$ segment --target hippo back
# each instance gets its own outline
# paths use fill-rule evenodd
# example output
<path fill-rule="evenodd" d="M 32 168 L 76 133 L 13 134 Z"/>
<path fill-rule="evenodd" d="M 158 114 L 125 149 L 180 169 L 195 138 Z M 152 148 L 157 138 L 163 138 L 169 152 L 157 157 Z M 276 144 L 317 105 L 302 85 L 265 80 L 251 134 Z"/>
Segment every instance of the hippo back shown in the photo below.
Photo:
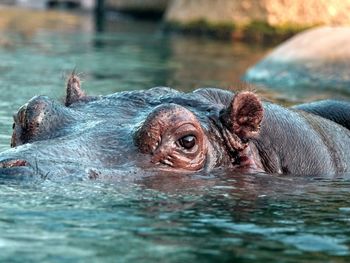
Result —
<path fill-rule="evenodd" d="M 350 131 L 344 127 L 335 123 L 332 121 L 314 114 L 298 110 L 284 108 L 274 104 L 268 103 L 264 105 L 265 115 L 262 125 L 260 135 L 254 142 L 258 150 L 263 165 L 266 171 L 272 173 L 295 174 L 321 175 L 328 174 L 338 174 L 345 173 L 350 171 Z"/>
<path fill-rule="evenodd" d="M 292 108 L 296 109 L 301 110 L 317 115 L 335 122 L 345 127 L 350 130 L 350 102 L 344 101 L 326 100 L 321 101 L 316 102 L 297 105 Z"/>

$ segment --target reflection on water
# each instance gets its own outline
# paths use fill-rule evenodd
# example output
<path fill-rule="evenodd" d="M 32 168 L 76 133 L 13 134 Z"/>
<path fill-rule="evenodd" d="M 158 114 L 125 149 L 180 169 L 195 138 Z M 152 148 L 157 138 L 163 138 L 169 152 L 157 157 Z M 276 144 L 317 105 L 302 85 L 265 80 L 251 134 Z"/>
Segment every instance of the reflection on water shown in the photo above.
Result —
<path fill-rule="evenodd" d="M 261 175 L 254 176 L 229 174 L 218 171 L 210 178 L 198 176 L 151 176 L 136 181 L 124 180 L 109 182 L 59 182 L 41 181 L 32 183 L 4 182 L 0 184 L 0 262 L 155 262 L 339 262 L 345 262 L 350 253 L 350 219 L 350 184 L 348 179 L 326 180 L 280 177 Z M 122 90 L 143 89 L 160 85 L 170 86 L 186 91 L 205 86 L 235 87 L 246 68 L 254 63 L 265 54 L 266 49 L 255 46 L 176 36 L 163 36 L 159 24 L 130 21 L 117 17 L 106 23 L 106 33 L 94 34 L 90 17 L 53 13 L 48 16 L 34 14 L 37 20 L 30 25 L 19 21 L 17 12 L 9 13 L 12 17 L 0 16 L 0 129 L 0 150 L 7 149 L 9 145 L 13 112 L 35 94 L 45 94 L 58 99 L 63 96 L 65 76 L 75 68 L 82 74 L 84 88 L 91 94 L 106 94 Z M 257 90 L 266 96 L 283 100 L 287 103 L 310 98 L 297 95 L 288 97 L 265 90 Z M 31 18 L 32 13 L 20 13 L 21 17 Z M 9 21 L 5 26 L 1 26 L 4 20 Z M 320 97 L 330 94 L 315 94 Z"/>
<path fill-rule="evenodd" d="M 300 178 L 280 178 L 263 175 L 251 176 L 232 175 L 228 178 L 219 174 L 217 178 L 184 177 L 151 177 L 131 183 L 119 182 L 100 183 L 82 182 L 64 183 L 43 182 L 29 185 L 7 184 L 0 186 L 1 208 L 0 230 L 1 262 L 21 254 L 16 262 L 31 261 L 60 262 L 65 259 L 71 262 L 101 261 L 122 262 L 155 262 L 235 262 L 240 260 L 258 262 L 330 262 L 342 262 L 343 257 L 349 256 L 349 181 L 340 179 L 331 181 Z"/>

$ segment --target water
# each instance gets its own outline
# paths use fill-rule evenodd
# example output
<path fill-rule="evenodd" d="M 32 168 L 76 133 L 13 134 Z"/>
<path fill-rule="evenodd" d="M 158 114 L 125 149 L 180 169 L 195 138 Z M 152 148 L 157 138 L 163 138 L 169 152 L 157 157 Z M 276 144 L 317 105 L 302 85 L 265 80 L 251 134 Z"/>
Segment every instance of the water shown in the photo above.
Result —
<path fill-rule="evenodd" d="M 30 185 L 6 184 L 0 186 L 1 207 L 0 226 L 1 262 L 50 262 L 242 262 L 331 262 L 343 262 L 349 255 L 349 222 L 350 208 L 348 199 L 350 183 L 348 180 L 320 180 L 281 178 L 272 178 L 268 176 L 230 176 L 230 178 L 160 178 L 150 177 L 137 182 L 83 183 L 63 183 L 44 182 Z"/>
<path fill-rule="evenodd" d="M 140 179 L 122 178 L 106 182 L 64 182 L 40 181 L 24 183 L 7 181 L 0 184 L 0 262 L 280 262 L 347 262 L 350 257 L 350 181 L 347 177 L 335 179 L 276 177 L 265 175 L 246 175 L 226 174 L 219 170 L 209 178 L 198 175 L 183 177 L 175 176 L 151 176 Z M 34 14 L 35 20 L 28 19 L 33 24 L 19 23 L 9 11 L 7 16 L 0 18 L 1 37 L 0 42 L 0 150 L 8 149 L 11 131 L 12 114 L 33 95 L 45 94 L 58 99 L 63 98 L 65 77 L 74 69 L 81 74 L 85 90 L 90 94 L 107 94 L 122 90 L 143 89 L 155 86 L 169 86 L 186 91 L 202 86 L 239 87 L 239 76 L 266 53 L 269 48 L 178 36 L 165 36 L 157 23 L 132 21 L 116 16 L 107 24 L 105 33 L 96 34 L 89 17 L 50 13 L 50 16 Z M 258 92 L 269 98 L 288 104 L 317 97 L 332 97 L 330 93 L 287 94 L 258 88 Z M 10 28 L 2 28 L 2 19 L 12 21 Z M 31 11 L 20 14 L 33 19 Z"/>

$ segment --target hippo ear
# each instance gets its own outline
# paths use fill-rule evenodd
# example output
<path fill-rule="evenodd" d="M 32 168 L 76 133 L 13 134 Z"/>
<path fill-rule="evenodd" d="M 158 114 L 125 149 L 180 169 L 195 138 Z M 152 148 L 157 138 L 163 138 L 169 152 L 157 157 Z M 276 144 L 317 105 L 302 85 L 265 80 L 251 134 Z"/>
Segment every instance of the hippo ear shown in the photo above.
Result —
<path fill-rule="evenodd" d="M 260 129 L 260 125 L 263 117 L 263 108 L 262 104 L 260 100 L 254 93 L 250 92 L 242 92 L 235 95 L 227 109 L 222 112 L 220 118 L 225 127 L 231 132 L 236 134 L 239 137 L 244 140 L 252 138 L 257 135 Z"/>
<path fill-rule="evenodd" d="M 85 93 L 81 88 L 80 81 L 79 77 L 74 74 L 74 72 L 73 72 L 67 81 L 66 92 L 65 106 L 69 106 L 75 102 L 83 100 L 87 97 Z"/>

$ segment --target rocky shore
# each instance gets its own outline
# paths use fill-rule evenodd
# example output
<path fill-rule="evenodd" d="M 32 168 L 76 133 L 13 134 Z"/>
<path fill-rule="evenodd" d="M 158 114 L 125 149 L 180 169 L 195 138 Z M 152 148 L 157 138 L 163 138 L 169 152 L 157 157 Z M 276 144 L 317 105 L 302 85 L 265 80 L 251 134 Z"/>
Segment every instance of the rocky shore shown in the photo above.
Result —
<path fill-rule="evenodd" d="M 312 0 L 306 1 L 284 0 L 176 0 L 170 2 L 166 11 L 165 20 L 169 27 L 187 32 L 200 33 L 208 33 L 218 37 L 239 39 L 242 38 L 252 38 L 255 40 L 265 40 L 270 41 L 273 36 L 274 39 L 283 38 L 287 38 L 294 34 L 307 28 L 322 25 L 350 25 L 350 1 L 334 0 Z"/>
<path fill-rule="evenodd" d="M 209 36 L 226 39 L 243 39 L 272 42 L 278 42 L 291 36 L 300 31 L 317 26 L 350 26 L 350 0 L 310 0 L 306 1 L 296 0 L 103 0 L 105 10 L 113 10 L 126 13 L 140 18 L 163 19 L 166 31 L 178 31 L 191 34 Z M 39 6 L 43 8 L 55 3 L 66 3 L 66 6 L 75 5 L 83 9 L 92 10 L 97 1 L 91 0 L 28 0 L 24 1 L 6 0 L 0 4 L 15 5 L 33 7 Z"/>
<path fill-rule="evenodd" d="M 179 31 L 192 34 L 207 35 L 219 38 L 248 39 L 268 41 L 279 40 L 287 38 L 294 34 L 307 28 L 322 25 L 350 25 L 350 1 L 338 0 L 311 0 L 307 1 L 289 0 L 106 0 L 107 5 L 119 11 L 126 11 L 130 13 L 140 14 L 144 12 L 156 12 L 164 15 L 165 28 L 171 31 Z"/>

